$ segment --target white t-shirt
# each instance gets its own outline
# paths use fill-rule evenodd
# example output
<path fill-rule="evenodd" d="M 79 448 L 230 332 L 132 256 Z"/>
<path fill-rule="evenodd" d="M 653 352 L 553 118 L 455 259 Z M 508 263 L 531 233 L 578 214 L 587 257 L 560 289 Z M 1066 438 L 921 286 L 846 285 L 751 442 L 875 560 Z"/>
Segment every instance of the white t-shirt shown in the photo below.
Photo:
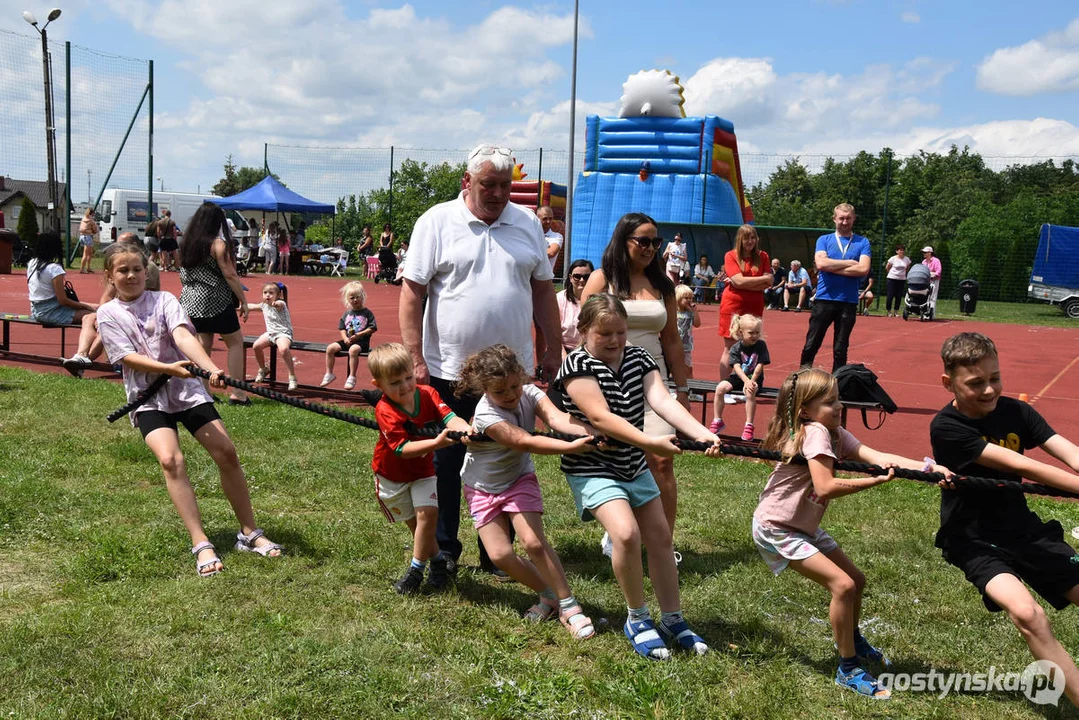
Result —
<path fill-rule="evenodd" d="M 39 262 L 37 258 L 32 258 L 27 267 L 29 298 L 30 302 L 41 302 L 55 298 L 56 294 L 52 282 L 55 277 L 66 275 L 64 268 L 58 263 L 52 262 L 44 266 L 40 272 L 36 272 Z"/>
<path fill-rule="evenodd" d="M 898 255 L 894 255 L 886 262 L 891 264 L 891 268 L 887 274 L 887 279 L 900 280 L 905 280 L 907 273 L 912 261 L 909 257 L 905 256 L 901 259 Z"/>
<path fill-rule="evenodd" d="M 563 245 L 564 238 L 561 234 L 551 229 L 546 232 L 544 236 L 548 247 L 553 243 L 557 244 L 560 253 Z M 558 253 L 553 257 L 549 258 L 553 272 L 558 258 Z"/>
<path fill-rule="evenodd" d="M 546 251 L 547 245 L 539 220 L 533 213 L 510 203 L 491 226 L 478 219 L 466 207 L 463 192 L 457 199 L 431 207 L 417 221 L 412 234 L 404 278 L 427 287 L 428 296 L 423 329 L 423 356 L 432 376 L 455 381 L 467 357 L 473 353 L 497 343 L 503 343 L 512 348 L 527 372 L 534 369 L 532 280 L 551 281 L 553 273 Z"/>
<path fill-rule="evenodd" d="M 509 489 L 522 475 L 536 472 L 530 453 L 514 450 L 496 443 L 473 443 L 467 451 L 461 472 L 461 480 L 468 486 L 490 494 L 499 494 Z M 484 432 L 491 426 L 503 421 L 529 432 L 535 429 L 536 408 L 545 394 L 534 385 L 523 385 L 521 398 L 516 409 L 507 410 L 497 406 L 484 394 L 477 404 L 472 424 L 473 431 Z"/>
<path fill-rule="evenodd" d="M 679 242 L 671 241 L 667 248 L 667 258 L 666 269 L 669 271 L 681 271 L 688 261 L 686 246 L 684 242 Z"/>

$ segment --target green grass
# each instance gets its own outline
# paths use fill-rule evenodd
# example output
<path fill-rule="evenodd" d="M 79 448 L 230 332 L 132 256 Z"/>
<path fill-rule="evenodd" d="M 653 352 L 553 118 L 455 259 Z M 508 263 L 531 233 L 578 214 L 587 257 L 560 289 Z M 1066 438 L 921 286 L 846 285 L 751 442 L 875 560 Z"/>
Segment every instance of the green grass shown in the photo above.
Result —
<path fill-rule="evenodd" d="M 836 659 L 827 625 L 827 594 L 789 571 L 774 580 L 748 539 L 751 514 L 769 469 L 763 464 L 689 456 L 677 460 L 681 507 L 678 531 L 683 606 L 689 619 L 716 650 L 708 656 L 653 664 L 633 656 L 620 628 L 626 610 L 608 563 L 598 554 L 599 527 L 575 520 L 570 494 L 552 459 L 537 462 L 548 507 L 546 527 L 567 568 L 574 591 L 594 620 L 607 619 L 596 638 L 577 643 L 556 622 L 534 627 L 519 618 L 534 598 L 519 585 L 503 585 L 464 567 L 454 590 L 438 596 L 401 599 L 389 587 L 409 560 L 407 530 L 387 525 L 376 506 L 369 467 L 372 432 L 266 400 L 247 408 L 220 407 L 247 470 L 259 523 L 288 549 L 280 561 L 225 552 L 226 573 L 206 581 L 196 577 L 185 533 L 170 505 L 157 464 L 127 420 L 108 425 L 103 416 L 123 400 L 119 385 L 0 367 L 0 717 L 655 718 L 890 717 L 914 718 L 1062 716 L 1008 692 L 948 697 L 904 693 L 889 703 L 873 703 L 832 685 Z M 824 524 L 870 578 L 862 627 L 907 671 L 1021 670 L 1031 661 L 1025 646 L 1006 618 L 986 613 L 976 593 L 933 549 L 938 497 L 933 487 L 898 482 L 832 503 Z M 236 526 L 207 455 L 185 434 L 183 444 L 208 531 L 219 548 L 228 548 Z M 1034 509 L 1071 527 L 1079 523 L 1079 505 L 1034 499 Z M 1074 650 L 1079 617 L 1074 611 L 1051 615 L 1058 636 Z M 466 566 L 477 562 L 467 515 L 462 525 Z"/>

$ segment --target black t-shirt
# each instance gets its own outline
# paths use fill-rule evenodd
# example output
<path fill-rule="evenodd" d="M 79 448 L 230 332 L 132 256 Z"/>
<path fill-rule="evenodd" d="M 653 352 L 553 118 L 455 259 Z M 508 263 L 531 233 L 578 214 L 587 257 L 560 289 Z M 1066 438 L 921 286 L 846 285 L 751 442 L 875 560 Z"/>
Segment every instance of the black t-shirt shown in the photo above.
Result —
<path fill-rule="evenodd" d="M 958 474 L 1020 482 L 1021 478 L 1017 475 L 981 465 L 976 462 L 987 445 L 991 442 L 1019 453 L 1042 445 L 1056 433 L 1030 405 L 1012 398 L 1001 396 L 993 412 L 983 418 L 975 419 L 963 415 L 950 403 L 935 415 L 930 427 L 931 442 L 935 460 Z M 941 526 L 936 539 L 936 546 L 946 549 L 953 540 L 976 539 L 997 544 L 1012 544 L 1029 533 L 1028 528 L 1041 527 L 1041 521 L 1028 507 L 1023 492 L 973 488 L 941 491 Z"/>
<path fill-rule="evenodd" d="M 773 272 L 773 283 L 772 288 L 775 288 L 786 283 L 788 276 L 788 270 L 781 266 Z"/>

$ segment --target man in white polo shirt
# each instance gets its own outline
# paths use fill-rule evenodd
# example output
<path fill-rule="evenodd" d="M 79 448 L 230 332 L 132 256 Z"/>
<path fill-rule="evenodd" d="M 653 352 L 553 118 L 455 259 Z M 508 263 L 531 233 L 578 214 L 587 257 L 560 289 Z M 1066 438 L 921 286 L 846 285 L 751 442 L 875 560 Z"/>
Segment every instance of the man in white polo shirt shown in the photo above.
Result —
<path fill-rule="evenodd" d="M 509 203 L 514 163 L 510 150 L 484 143 L 470 152 L 462 193 L 454 200 L 432 207 L 415 222 L 398 309 L 403 342 L 413 356 L 417 381 L 431 384 L 455 413 L 468 420 L 473 416 L 478 397 L 455 398 L 454 385 L 468 355 L 500 342 L 512 348 L 527 371 L 532 371 L 534 354 L 532 335 L 533 316 L 550 349 L 541 360 L 543 374 L 553 378 L 561 362 L 561 330 L 546 240 L 539 219 L 529 211 Z M 466 448 L 458 444 L 435 453 L 439 500 L 437 540 L 453 571 L 463 548 L 458 538 L 461 488 L 460 473 Z M 494 568 L 480 544 L 482 568 Z"/>
<path fill-rule="evenodd" d="M 547 246 L 546 252 L 551 264 L 552 272 L 555 268 L 564 240 L 563 235 L 553 229 L 553 223 L 555 219 L 554 213 L 551 207 L 547 206 L 542 206 L 537 209 L 536 214 L 541 223 L 542 228 Z"/>

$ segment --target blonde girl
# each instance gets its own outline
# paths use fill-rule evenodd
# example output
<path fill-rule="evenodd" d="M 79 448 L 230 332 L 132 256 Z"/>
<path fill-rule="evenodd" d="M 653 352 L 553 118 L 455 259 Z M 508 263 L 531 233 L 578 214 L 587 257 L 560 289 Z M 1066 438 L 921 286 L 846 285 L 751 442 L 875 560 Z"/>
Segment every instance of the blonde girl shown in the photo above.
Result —
<path fill-rule="evenodd" d="M 646 463 L 643 449 L 667 458 L 679 453 L 674 434 L 651 436 L 643 432 L 646 401 L 658 416 L 688 437 L 714 444 L 706 451 L 711 457 L 719 454 L 719 439 L 696 421 L 668 391 L 654 359 L 645 349 L 626 344 L 627 314 L 623 303 L 610 293 L 595 293 L 582 304 L 578 325 L 583 344 L 566 356 L 555 383 L 570 416 L 589 424 L 599 433 L 619 441 L 619 446 L 579 455 L 563 455 L 561 465 L 574 496 L 581 520 L 598 519 L 612 541 L 612 567 L 627 603 L 628 617 L 623 630 L 635 652 L 649 659 L 666 659 L 671 655 L 667 643 L 701 655 L 709 650 L 703 639 L 689 628 L 681 613 L 677 571 L 670 527 L 663 510 L 658 487 Z M 642 543 L 648 549 L 650 577 L 663 615 L 657 627 L 653 621 L 644 597 Z"/>
<path fill-rule="evenodd" d="M 466 395 L 480 396 L 472 422 L 472 429 L 491 438 L 495 443 L 470 443 L 461 472 L 465 497 L 481 540 L 495 566 L 515 580 L 539 593 L 538 601 L 526 611 L 525 618 L 537 622 L 557 617 L 576 639 L 592 637 L 595 629 L 571 592 L 561 561 L 545 536 L 542 523 L 543 501 L 531 454 L 577 454 L 593 451 L 587 426 L 558 410 L 544 392 L 528 382 L 525 370 L 512 350 L 505 345 L 495 345 L 469 357 L 463 366 L 455 393 L 460 397 Z M 532 435 L 537 417 L 550 429 L 580 437 L 573 442 Z M 511 526 L 527 552 L 527 559 L 514 554 Z"/>
<path fill-rule="evenodd" d="M 326 387 L 335 380 L 336 376 L 333 372 L 337 352 L 348 351 L 348 375 L 344 384 L 344 390 L 352 390 L 355 386 L 360 356 L 369 354 L 371 337 L 378 330 L 374 314 L 365 306 L 366 294 L 364 287 L 359 281 L 352 281 L 343 286 L 340 292 L 343 303 L 346 309 L 339 322 L 340 341 L 329 343 L 326 354 L 326 372 L 320 384 L 321 387 Z"/>
<path fill-rule="evenodd" d="M 780 452 L 783 460 L 775 466 L 753 515 L 752 539 L 773 573 L 777 575 L 788 566 L 831 592 L 830 617 L 834 641 L 841 659 L 834 682 L 860 694 L 881 700 L 891 695 L 863 666 L 867 661 L 888 667 L 888 659 L 862 636 L 858 626 L 866 577 L 819 525 L 830 501 L 892 480 L 895 467 L 949 473 L 927 457 L 924 462 L 874 450 L 861 443 L 841 425 L 842 408 L 835 379 L 823 370 L 806 368 L 788 376 L 779 391 L 775 415 L 770 424 L 763 447 Z M 886 475 L 863 478 L 836 478 L 833 464 L 838 460 L 853 460 L 889 468 Z"/>
<path fill-rule="evenodd" d="M 80 222 L 79 233 L 79 240 L 83 250 L 80 266 L 80 274 L 93 273 L 91 266 L 94 250 L 95 237 L 100 232 L 99 227 L 94 218 L 94 208 L 88 207 L 85 212 L 83 217 Z"/>
<path fill-rule="evenodd" d="M 178 424 L 182 423 L 210 455 L 219 469 L 222 488 L 241 526 L 234 549 L 273 558 L 282 554 L 281 546 L 269 540 L 256 526 L 244 473 L 234 446 L 202 382 L 194 378 L 188 368 L 197 365 L 211 373 L 210 386 L 224 388 L 223 374 L 194 335 L 194 328 L 176 298 L 168 292 L 145 291 L 147 259 L 137 247 L 120 245 L 106 257 L 106 281 L 116 289 L 116 298 L 101 306 L 97 315 L 98 328 L 110 360 L 122 363 L 125 388 L 129 402 L 144 391 L 159 374 L 166 373 L 174 378 L 131 414 L 131 419 L 160 463 L 171 499 L 189 534 L 199 577 L 208 577 L 222 571 L 223 565 L 205 532 L 179 443 Z"/>
<path fill-rule="evenodd" d="M 259 367 L 255 382 L 260 383 L 265 381 L 269 375 L 265 352 L 267 348 L 275 347 L 280 354 L 288 372 L 288 390 L 295 390 L 298 385 L 291 348 L 293 337 L 293 329 L 284 288 L 276 282 L 265 283 L 262 289 L 262 302 L 258 305 L 248 304 L 248 310 L 263 312 L 266 330 L 252 345 Z"/>
<path fill-rule="evenodd" d="M 746 408 L 746 420 L 741 437 L 744 441 L 753 440 L 755 433 L 754 421 L 757 403 L 757 394 L 764 381 L 764 367 L 771 363 L 767 344 L 761 339 L 762 329 L 762 318 L 749 314 L 733 315 L 730 322 L 730 335 L 735 341 L 727 354 L 731 372 L 730 377 L 717 383 L 714 398 L 714 417 L 709 427 L 710 432 L 719 434 L 725 426 L 723 415 L 725 405 L 724 396 L 729 392 L 744 392 Z"/>

